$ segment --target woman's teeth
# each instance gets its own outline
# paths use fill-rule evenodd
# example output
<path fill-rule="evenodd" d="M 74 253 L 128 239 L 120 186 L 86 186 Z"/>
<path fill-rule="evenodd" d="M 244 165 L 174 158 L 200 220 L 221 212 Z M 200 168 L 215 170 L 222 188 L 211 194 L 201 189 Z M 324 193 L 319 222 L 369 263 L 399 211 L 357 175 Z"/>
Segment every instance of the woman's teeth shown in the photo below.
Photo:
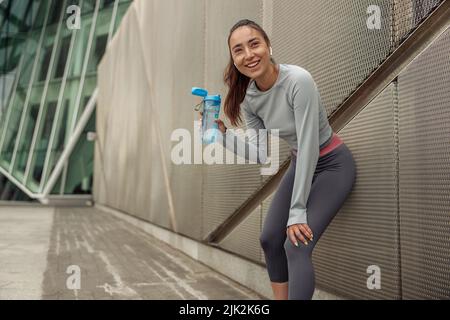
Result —
<path fill-rule="evenodd" d="M 252 64 L 247 66 L 247 67 L 252 68 L 256 66 L 257 64 L 258 66 L 259 61 L 256 62 Z"/>

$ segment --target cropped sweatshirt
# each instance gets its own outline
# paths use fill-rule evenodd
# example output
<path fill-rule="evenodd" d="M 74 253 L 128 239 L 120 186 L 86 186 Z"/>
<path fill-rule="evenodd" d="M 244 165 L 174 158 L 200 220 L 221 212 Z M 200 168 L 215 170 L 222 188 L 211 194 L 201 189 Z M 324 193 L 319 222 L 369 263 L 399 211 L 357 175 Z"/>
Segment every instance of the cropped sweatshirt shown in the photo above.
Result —
<path fill-rule="evenodd" d="M 307 210 L 306 205 L 310 191 L 313 177 L 317 163 L 319 157 L 335 136 L 329 123 L 326 111 L 322 104 L 318 88 L 310 73 L 302 67 L 286 64 L 279 64 L 279 73 L 276 81 L 271 88 L 265 91 L 260 91 L 253 79 L 249 83 L 244 100 L 241 105 L 241 111 L 244 117 L 247 128 L 252 130 L 247 130 L 244 141 L 232 130 L 227 130 L 224 138 L 221 139 L 223 146 L 248 160 L 254 160 L 258 163 L 264 164 L 268 161 L 267 150 L 267 132 L 273 129 L 278 129 L 279 137 L 287 142 L 295 155 L 296 167 L 294 183 L 287 226 L 300 223 L 307 223 Z M 241 149 L 234 147 L 235 138 L 245 145 L 243 153 Z M 257 155 L 257 159 L 252 159 L 252 155 Z"/>

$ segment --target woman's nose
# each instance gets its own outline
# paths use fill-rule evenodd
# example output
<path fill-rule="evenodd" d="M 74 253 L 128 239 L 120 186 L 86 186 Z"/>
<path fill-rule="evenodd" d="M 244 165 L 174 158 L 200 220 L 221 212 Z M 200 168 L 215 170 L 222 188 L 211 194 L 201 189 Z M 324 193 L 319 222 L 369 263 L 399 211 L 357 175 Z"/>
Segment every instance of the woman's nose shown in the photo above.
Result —
<path fill-rule="evenodd" d="M 245 51 L 245 59 L 246 61 L 250 61 L 254 54 L 252 50 L 250 48 L 246 48 Z"/>

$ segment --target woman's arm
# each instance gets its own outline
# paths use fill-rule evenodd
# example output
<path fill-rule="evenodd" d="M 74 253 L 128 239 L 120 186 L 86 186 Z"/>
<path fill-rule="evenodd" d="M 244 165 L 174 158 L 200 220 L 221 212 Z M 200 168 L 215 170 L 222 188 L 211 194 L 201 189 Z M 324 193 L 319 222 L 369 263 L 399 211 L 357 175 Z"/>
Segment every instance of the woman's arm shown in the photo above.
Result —
<path fill-rule="evenodd" d="M 313 177 L 319 156 L 319 125 L 320 95 L 317 87 L 310 73 L 306 72 L 301 72 L 298 76 L 292 92 L 295 123 L 298 144 L 296 164 L 296 170 L 290 210 L 287 226 L 302 223 L 307 223 L 307 218 L 306 205 L 310 191 Z"/>
<path fill-rule="evenodd" d="M 244 140 L 233 132 L 234 130 L 227 129 L 222 140 L 222 145 L 239 156 L 248 160 L 261 164 L 265 164 L 267 161 L 267 133 L 263 121 L 258 116 L 247 110 L 247 109 L 244 105 L 241 109 L 243 112 L 244 118 L 246 122 L 247 129 L 254 129 L 252 130 L 246 130 Z M 235 149 L 234 141 L 237 140 L 237 145 L 241 144 L 243 147 L 242 149 L 237 147 Z M 258 131 L 264 129 L 260 132 Z M 248 153 L 245 151 L 248 150 Z"/>

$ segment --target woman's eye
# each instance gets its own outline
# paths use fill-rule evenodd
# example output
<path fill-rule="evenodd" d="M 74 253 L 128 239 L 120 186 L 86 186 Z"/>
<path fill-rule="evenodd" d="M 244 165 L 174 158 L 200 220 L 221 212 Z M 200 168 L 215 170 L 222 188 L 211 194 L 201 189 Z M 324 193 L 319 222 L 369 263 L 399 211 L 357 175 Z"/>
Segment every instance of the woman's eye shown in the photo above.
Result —
<path fill-rule="evenodd" d="M 254 47 L 258 45 L 260 43 L 255 42 L 257 43 L 253 43 L 252 46 Z"/>

